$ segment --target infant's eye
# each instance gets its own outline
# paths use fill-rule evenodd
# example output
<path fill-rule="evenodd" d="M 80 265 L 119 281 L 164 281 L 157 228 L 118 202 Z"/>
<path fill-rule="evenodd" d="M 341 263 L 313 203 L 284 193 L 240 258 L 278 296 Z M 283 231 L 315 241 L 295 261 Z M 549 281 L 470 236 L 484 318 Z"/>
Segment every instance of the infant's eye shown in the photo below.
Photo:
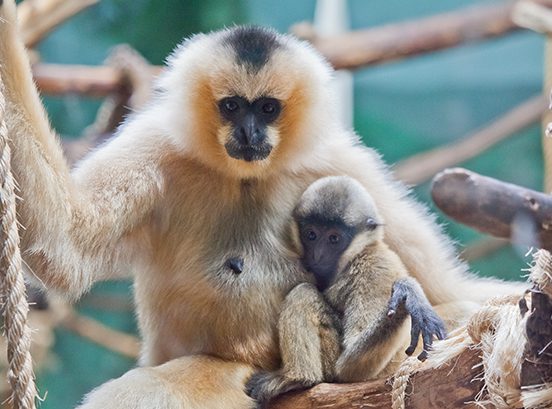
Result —
<path fill-rule="evenodd" d="M 340 240 L 340 239 L 339 235 L 335 234 L 331 234 L 329 237 L 329 242 L 332 244 L 337 244 Z"/>
<path fill-rule="evenodd" d="M 374 230 L 378 227 L 378 223 L 372 218 L 368 218 L 366 222 L 366 226 L 369 231 L 373 231 Z"/>
<path fill-rule="evenodd" d="M 312 230 L 310 230 L 306 232 L 306 237 L 309 241 L 313 241 L 317 239 L 317 234 Z"/>

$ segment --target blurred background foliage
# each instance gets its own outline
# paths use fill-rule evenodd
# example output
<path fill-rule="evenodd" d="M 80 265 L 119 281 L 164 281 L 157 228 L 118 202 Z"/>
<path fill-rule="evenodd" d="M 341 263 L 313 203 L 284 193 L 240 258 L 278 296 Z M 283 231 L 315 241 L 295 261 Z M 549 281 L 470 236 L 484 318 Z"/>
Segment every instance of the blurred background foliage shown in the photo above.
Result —
<path fill-rule="evenodd" d="M 354 126 L 366 144 L 377 148 L 390 163 L 458 138 L 482 126 L 539 91 L 542 83 L 543 41 L 539 35 L 523 30 L 505 37 L 412 59 L 359 70 L 354 73 L 355 95 Z M 315 0 L 232 0 L 164 0 L 102 0 L 99 4 L 70 20 L 41 43 L 39 48 L 44 62 L 100 65 L 112 46 L 127 42 L 154 64 L 160 64 L 182 38 L 196 32 L 213 30 L 233 24 L 252 23 L 272 26 L 285 33 L 293 23 L 313 18 Z M 85 393 L 110 378 L 119 376 L 136 363 L 61 329 L 57 329 L 54 353 L 47 368 L 38 373 L 38 384 L 44 400 L 40 406 L 45 409 L 73 408 Z M 481 173 L 540 190 L 542 185 L 543 169 L 540 141 L 540 126 L 535 125 L 462 166 Z M 349 0 L 352 29 L 356 29 L 434 14 L 485 2 L 462 0 L 432 0 L 421 2 L 406 2 L 398 0 Z M 131 284 L 126 282 L 100 284 L 77 305 L 78 311 L 126 332 L 137 333 L 131 299 Z M 100 101 L 75 96 L 44 99 L 54 126 L 64 137 L 77 137 L 87 125 L 93 122 Z M 471 264 L 473 270 L 485 275 L 496 275 L 507 279 L 518 278 L 527 261 L 523 256 L 524 249 L 517 250 L 507 247 Z M 481 236 L 471 230 L 442 219 L 446 229 L 458 242 L 460 249 Z M 415 196 L 429 203 L 428 183 L 415 188 Z"/>

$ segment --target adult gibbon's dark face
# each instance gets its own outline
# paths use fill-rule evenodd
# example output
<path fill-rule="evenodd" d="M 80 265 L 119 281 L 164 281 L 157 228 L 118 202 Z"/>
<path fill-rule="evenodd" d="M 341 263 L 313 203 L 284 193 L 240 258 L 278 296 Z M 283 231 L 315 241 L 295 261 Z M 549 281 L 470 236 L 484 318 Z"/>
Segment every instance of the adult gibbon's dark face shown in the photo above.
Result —
<path fill-rule="evenodd" d="M 177 106 L 184 100 L 183 113 L 170 120 L 170 126 L 175 128 L 177 134 L 185 136 L 184 143 L 191 153 L 204 164 L 228 176 L 240 179 L 258 179 L 268 177 L 292 165 L 297 167 L 316 146 L 321 133 L 312 129 L 319 126 L 318 115 L 321 109 L 331 111 L 330 104 L 323 103 L 327 97 L 325 85 L 331 78 L 331 71 L 326 62 L 307 45 L 289 36 L 281 35 L 272 30 L 259 27 L 237 27 L 222 31 L 212 36 L 201 36 L 191 39 L 171 60 L 172 66 L 178 67 L 162 84 L 168 95 L 174 95 L 169 91 L 175 88 L 181 90 L 174 102 Z"/>
<path fill-rule="evenodd" d="M 249 162 L 266 159 L 270 154 L 273 148 L 269 140 L 267 133 L 267 127 L 279 118 L 282 108 L 280 101 L 274 98 L 266 97 L 261 97 L 254 100 L 250 101 L 240 96 L 232 96 L 223 99 L 218 102 L 219 111 L 223 121 L 231 126 L 231 136 L 224 146 L 229 156 L 235 159 L 242 160 Z"/>

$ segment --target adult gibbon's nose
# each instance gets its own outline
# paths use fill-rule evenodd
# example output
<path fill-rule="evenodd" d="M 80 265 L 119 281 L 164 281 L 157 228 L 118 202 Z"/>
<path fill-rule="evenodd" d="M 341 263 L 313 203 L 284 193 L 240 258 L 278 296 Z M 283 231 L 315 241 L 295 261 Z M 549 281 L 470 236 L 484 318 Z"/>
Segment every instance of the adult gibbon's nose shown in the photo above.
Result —
<path fill-rule="evenodd" d="M 243 145 L 254 145 L 258 144 L 263 141 L 264 137 L 263 133 L 260 130 L 255 116 L 252 114 L 244 117 L 242 122 L 238 125 L 237 134 L 237 138 L 239 143 Z"/>

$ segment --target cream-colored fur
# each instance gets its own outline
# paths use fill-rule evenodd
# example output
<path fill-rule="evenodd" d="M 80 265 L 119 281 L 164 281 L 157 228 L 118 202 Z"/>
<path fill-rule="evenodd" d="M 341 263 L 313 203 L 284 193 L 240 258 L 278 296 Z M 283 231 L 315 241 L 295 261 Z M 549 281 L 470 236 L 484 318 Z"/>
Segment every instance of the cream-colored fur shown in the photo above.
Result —
<path fill-rule="evenodd" d="M 242 391 L 243 384 L 252 373 L 251 367 L 244 364 L 228 362 L 215 358 L 203 356 L 191 356 L 172 360 L 162 365 L 155 367 L 137 368 L 128 372 L 120 378 L 110 381 L 88 394 L 80 409 L 112 408 L 125 409 L 145 408 L 155 409 L 246 409 L 255 407 L 253 400 Z"/>
<path fill-rule="evenodd" d="M 347 174 L 357 179 L 369 190 L 387 223 L 385 240 L 421 284 L 434 305 L 462 300 L 482 301 L 491 295 L 520 290 L 520 285 L 500 283 L 495 280 L 477 280 L 466 275 L 464 266 L 456 261 L 452 247 L 423 207 L 406 196 L 406 190 L 394 182 L 376 152 L 359 145 L 355 136 L 341 128 L 334 115 L 333 98 L 328 93 L 329 67 L 310 47 L 284 35 L 268 65 L 252 75 L 232 63 L 231 51 L 219 41 L 228 31 L 196 36 L 176 51 L 158 84 L 161 90 L 148 107 L 130 118 L 122 127 L 118 136 L 98 149 L 70 174 L 57 139 L 51 130 L 31 78 L 28 61 L 16 29 L 14 0 L 5 0 L 0 8 L 0 69 L 7 101 L 7 123 L 13 147 L 12 168 L 21 189 L 19 207 L 23 256 L 35 276 L 49 288 L 75 298 L 87 291 L 94 282 L 132 272 L 139 323 L 143 338 L 142 365 L 157 365 L 185 355 L 206 354 L 270 369 L 278 364 L 275 325 L 284 295 L 299 282 L 306 281 L 291 250 L 286 225 L 297 198 L 310 183 L 321 176 Z M 262 161 L 248 163 L 230 158 L 221 146 L 221 123 L 215 106 L 218 97 L 235 93 L 251 97 L 268 94 L 282 99 L 283 114 L 270 131 L 270 140 L 278 142 L 270 156 Z M 245 271 L 237 277 L 226 270 L 224 260 L 237 254 L 245 258 Z M 113 388 L 110 383 L 93 394 L 94 399 L 109 401 Z M 132 376 L 115 382 L 115 389 L 133 388 Z M 182 384 L 183 395 L 196 393 L 188 384 Z M 114 394 L 112 407 L 125 407 Z M 88 407 L 106 407 L 94 404 L 90 397 Z M 148 370 L 137 371 L 147 378 Z"/>

